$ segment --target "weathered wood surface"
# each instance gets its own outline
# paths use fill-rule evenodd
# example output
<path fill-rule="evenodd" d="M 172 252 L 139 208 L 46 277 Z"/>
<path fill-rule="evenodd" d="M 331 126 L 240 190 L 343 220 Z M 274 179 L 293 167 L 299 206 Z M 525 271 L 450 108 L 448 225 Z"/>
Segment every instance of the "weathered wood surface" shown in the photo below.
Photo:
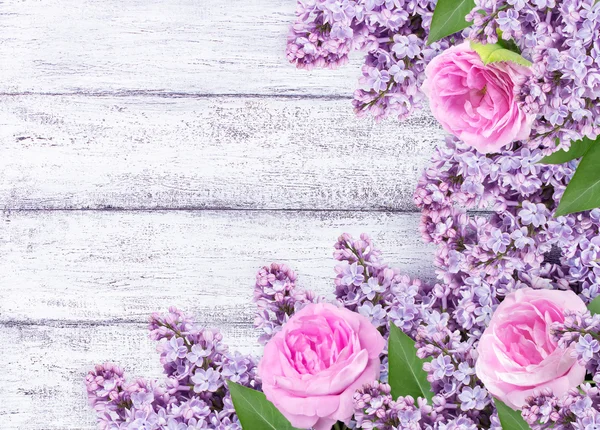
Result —
<path fill-rule="evenodd" d="M 429 114 L 419 114 L 401 124 L 391 120 L 376 125 L 370 118 L 356 119 L 347 100 L 317 100 L 270 98 L 229 98 L 217 97 L 205 99 L 145 97 L 19 96 L 0 98 L 0 208 L 16 209 L 115 208 L 129 209 L 178 208 L 313 209 L 366 210 L 413 209 L 412 196 L 420 173 L 430 157 L 434 144 L 442 138 L 441 130 Z"/>
<path fill-rule="evenodd" d="M 0 341 L 13 347 L 0 349 L 0 359 L 2 363 L 0 415 L 0 427 L 4 430 L 16 429 L 31 430 L 80 430 L 97 428 L 93 412 L 87 403 L 84 382 L 91 363 L 104 363 L 108 361 L 117 363 L 132 377 L 160 378 L 161 368 L 155 342 L 149 341 L 145 323 L 74 324 L 31 324 L 0 325 Z M 255 335 L 249 326 L 225 325 L 220 323 L 220 328 L 232 349 L 250 353 L 259 351 L 250 339 Z"/>
<path fill-rule="evenodd" d="M 357 86 L 362 56 L 357 54 L 353 63 L 337 70 L 316 70 L 309 72 L 295 69 L 284 57 L 288 28 L 294 19 L 296 0 L 36 0 L 0 2 L 0 93 L 101 93 L 222 94 L 283 94 L 349 97 Z"/>
<path fill-rule="evenodd" d="M 1 349 L 0 360 L 10 371 L 0 374 L 3 400 L 0 404 L 1 428 L 36 429 L 74 429 L 93 428 L 92 411 L 87 407 L 82 380 L 93 364 L 111 361 L 121 363 L 135 375 L 157 376 L 160 372 L 156 355 L 144 329 L 149 314 L 174 305 L 191 312 L 204 324 L 222 328 L 232 348 L 257 353 L 256 336 L 251 327 L 254 309 L 251 299 L 254 276 L 259 266 L 275 261 L 289 262 L 298 272 L 300 285 L 330 296 L 333 290 L 333 243 L 341 232 L 370 232 L 383 251 L 388 262 L 414 276 L 431 276 L 432 247 L 423 245 L 418 237 L 418 214 L 353 212 L 234 211 L 25 211 L 4 214 L 0 230 L 0 341 L 12 347 Z"/>
<path fill-rule="evenodd" d="M 333 245 L 342 232 L 372 234 L 389 262 L 410 274 L 423 277 L 431 274 L 432 248 L 421 243 L 418 231 L 418 214 L 357 212 L 169 211 L 79 211 L 28 212 L 5 213 L 0 229 L 0 322 L 23 321 L 38 323 L 47 320 L 96 322 L 107 321 L 143 322 L 152 311 L 171 305 L 192 309 L 203 317 L 203 322 L 248 323 L 252 321 L 252 289 L 257 269 L 274 261 L 286 262 L 298 272 L 301 285 L 324 294 L 332 293 L 334 272 Z"/>
<path fill-rule="evenodd" d="M 95 363 L 118 361 L 135 376 L 158 376 L 161 368 L 144 326 L 149 313 L 175 305 L 192 311 L 203 324 L 221 327 L 232 349 L 259 352 L 252 327 L 251 291 L 257 268 L 272 261 L 286 261 L 298 271 L 301 285 L 324 294 L 331 292 L 333 273 L 332 245 L 342 231 L 371 233 L 388 261 L 412 275 L 432 279 L 432 248 L 421 243 L 417 228 L 419 216 L 411 202 L 414 185 L 442 132 L 428 114 L 421 114 L 404 123 L 355 118 L 349 101 L 360 73 L 361 54 L 340 70 L 298 71 L 285 60 L 285 42 L 297 0 L 44 0 L 0 1 L 0 238 L 0 366 L 0 428 L 10 430 L 94 429 L 93 413 L 87 405 L 82 377 Z"/>

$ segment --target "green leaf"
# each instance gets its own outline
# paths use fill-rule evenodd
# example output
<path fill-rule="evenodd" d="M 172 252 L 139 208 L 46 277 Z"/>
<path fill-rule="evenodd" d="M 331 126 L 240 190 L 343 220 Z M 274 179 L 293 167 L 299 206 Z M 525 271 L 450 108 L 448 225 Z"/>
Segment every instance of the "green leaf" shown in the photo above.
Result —
<path fill-rule="evenodd" d="M 512 62 L 524 66 L 529 67 L 533 64 L 517 53 L 509 49 L 504 48 L 501 44 L 482 44 L 475 42 L 471 42 L 471 48 L 478 53 L 484 64 L 487 64 L 499 62 Z"/>
<path fill-rule="evenodd" d="M 530 430 L 529 426 L 523 418 L 520 411 L 516 411 L 509 407 L 498 399 L 494 398 L 494 401 L 503 430 Z"/>
<path fill-rule="evenodd" d="M 438 0 L 432 19 L 430 30 L 427 42 L 427 44 L 433 43 L 445 37 L 463 30 L 471 25 L 465 18 L 472 10 L 475 6 L 475 0 Z"/>
<path fill-rule="evenodd" d="M 584 139 L 577 141 L 572 142 L 570 147 L 568 151 L 560 150 L 544 158 L 540 162 L 543 164 L 562 164 L 577 158 L 584 156 L 590 148 L 593 143 L 600 143 L 600 142 L 585 138 Z"/>
<path fill-rule="evenodd" d="M 518 54 L 522 54 L 518 46 L 514 40 L 512 39 L 506 40 L 502 38 L 502 31 L 498 28 L 496 31 L 498 35 L 498 39 L 497 44 L 501 46 L 502 48 L 507 49 L 514 52 Z"/>
<path fill-rule="evenodd" d="M 430 383 L 427 379 L 427 374 L 423 369 L 423 365 L 426 361 L 417 357 L 415 345 L 414 341 L 393 324 L 390 324 L 390 332 L 388 344 L 389 382 L 393 398 L 396 399 L 400 396 L 405 396 L 409 395 L 414 398 L 421 397 L 427 398 L 431 404 L 433 396 Z"/>
<path fill-rule="evenodd" d="M 600 142 L 592 144 L 581 160 L 573 177 L 570 181 L 562 197 L 559 205 L 554 216 L 560 216 L 568 214 L 592 209 L 600 207 L 600 167 Z"/>
<path fill-rule="evenodd" d="M 291 426 L 289 422 L 277 409 L 272 403 L 268 401 L 263 393 L 228 380 L 227 384 L 229 388 L 236 413 L 244 430 L 254 430 L 258 429 L 265 430 L 298 430 Z"/>
<path fill-rule="evenodd" d="M 592 315 L 599 314 L 600 314 L 600 296 L 598 296 L 590 302 L 587 307 L 590 312 Z"/>

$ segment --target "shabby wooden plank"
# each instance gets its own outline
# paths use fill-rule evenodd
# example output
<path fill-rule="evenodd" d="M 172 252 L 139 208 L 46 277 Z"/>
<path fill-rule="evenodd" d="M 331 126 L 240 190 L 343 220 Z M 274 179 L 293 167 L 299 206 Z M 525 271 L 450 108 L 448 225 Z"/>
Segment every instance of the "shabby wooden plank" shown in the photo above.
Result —
<path fill-rule="evenodd" d="M 126 209 L 193 208 L 361 210 L 414 210 L 412 197 L 417 180 L 430 157 L 434 146 L 444 136 L 434 119 L 424 112 L 403 123 L 391 120 L 377 124 L 370 118 L 357 119 L 345 100 L 308 100 L 304 99 L 216 97 L 195 99 L 142 96 L 125 97 L 47 96 L 0 97 L 0 209 L 92 209 L 113 208 Z"/>
<path fill-rule="evenodd" d="M 350 96 L 357 86 L 360 73 L 361 55 L 356 55 L 352 64 L 337 70 L 317 70 L 310 72 L 295 69 L 286 59 L 285 48 L 288 31 L 294 20 L 296 0 L 215 0 L 208 2 L 193 0 L 36 0 L 32 1 L 12 1 L 0 3 L 0 77 L 0 93 L 100 93 L 146 92 L 198 94 L 278 94 Z"/>
<path fill-rule="evenodd" d="M 160 367 L 153 343 L 146 338 L 145 322 L 149 314 L 174 305 L 193 313 L 202 324 L 220 327 L 232 349 L 248 353 L 260 352 L 252 326 L 254 308 L 251 303 L 253 280 L 257 268 L 272 261 L 286 261 L 298 271 L 300 285 L 330 295 L 333 289 L 333 244 L 340 233 L 348 231 L 354 234 L 369 232 L 384 252 L 387 260 L 413 276 L 432 277 L 432 248 L 422 244 L 418 237 L 418 213 L 245 211 L 5 211 L 0 225 L 0 342 L 13 347 L 0 349 L 0 361 L 11 371 L 0 373 L 0 387 L 3 393 L 0 409 L 1 428 L 20 430 L 94 429 L 93 413 L 87 405 L 83 381 L 85 374 L 94 364 L 109 361 L 120 363 L 132 376 L 159 377 Z"/>
<path fill-rule="evenodd" d="M 0 324 L 0 341 L 12 348 L 0 348 L 0 360 L 3 370 L 0 375 L 0 388 L 2 395 L 0 406 L 0 420 L 2 430 L 83 430 L 96 428 L 93 410 L 88 406 L 84 383 L 85 374 L 96 365 L 110 361 L 118 364 L 132 377 L 161 378 L 161 368 L 155 342 L 149 341 L 144 323 L 94 325 L 84 324 L 74 325 L 64 324 L 54 325 Z M 257 354 L 260 350 L 256 342 L 256 336 L 250 325 L 234 326 L 218 325 L 232 351 L 238 350 L 244 353 Z"/>
<path fill-rule="evenodd" d="M 136 323 L 145 321 L 151 312 L 171 305 L 196 311 L 206 323 L 248 324 L 252 322 L 254 309 L 251 300 L 256 270 L 274 261 L 286 262 L 298 272 L 301 286 L 325 294 L 332 295 L 334 274 L 333 245 L 340 234 L 347 231 L 355 235 L 365 232 L 372 236 L 390 263 L 411 275 L 424 278 L 433 277 L 433 248 L 422 243 L 418 231 L 419 215 L 414 213 L 251 211 L 23 211 L 3 214 L 0 228 L 0 322 L 58 323 L 63 322 L 113 322 Z"/>

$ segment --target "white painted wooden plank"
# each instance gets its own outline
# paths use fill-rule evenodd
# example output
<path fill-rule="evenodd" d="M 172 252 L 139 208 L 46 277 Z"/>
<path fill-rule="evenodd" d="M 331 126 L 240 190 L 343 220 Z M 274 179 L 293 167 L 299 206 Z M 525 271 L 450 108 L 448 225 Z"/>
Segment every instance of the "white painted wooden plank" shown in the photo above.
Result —
<path fill-rule="evenodd" d="M 0 225 L 0 323 L 19 322 L 144 322 L 152 311 L 171 305 L 196 310 L 204 323 L 248 324 L 252 322 L 254 309 L 251 300 L 256 271 L 262 266 L 275 261 L 288 263 L 298 272 L 301 285 L 323 294 L 332 294 L 334 272 L 333 245 L 341 233 L 369 233 L 384 252 L 387 261 L 412 275 L 427 278 L 433 277 L 433 248 L 422 243 L 418 230 L 419 214 L 350 212 L 174 211 L 28 211 L 5 213 Z"/>
<path fill-rule="evenodd" d="M 0 348 L 0 361 L 2 365 L 0 376 L 0 390 L 2 397 L 0 404 L 0 427 L 4 430 L 90 430 L 96 428 L 93 410 L 88 406 L 84 383 L 85 374 L 95 365 L 110 361 L 120 364 L 127 374 L 134 377 L 161 378 L 161 368 L 155 342 L 149 340 L 144 323 L 135 324 L 62 326 L 14 325 L 8 326 L 0 324 L 0 340 L 6 347 Z M 232 350 L 257 354 L 260 350 L 255 340 L 256 336 L 249 325 L 241 327 L 219 326 Z"/>
<path fill-rule="evenodd" d="M 328 70 L 302 71 L 289 64 L 284 53 L 289 26 L 293 23 L 296 0 L 36 0 L 0 2 L 0 92 L 87 93 L 146 91 L 219 94 L 306 94 L 350 96 L 358 84 L 361 60 L 359 53 L 351 65 L 335 71 Z"/>
<path fill-rule="evenodd" d="M 357 119 L 345 100 L 323 100 L 223 97 L 203 98 L 46 96 L 0 97 L 0 208 L 13 209 L 113 208 L 136 209 L 169 208 L 208 208 L 394 210 L 414 210 L 412 197 L 417 180 L 430 157 L 434 145 L 442 139 L 442 131 L 428 113 L 420 114 L 403 123 L 391 120 L 376 124 L 369 118 Z"/>

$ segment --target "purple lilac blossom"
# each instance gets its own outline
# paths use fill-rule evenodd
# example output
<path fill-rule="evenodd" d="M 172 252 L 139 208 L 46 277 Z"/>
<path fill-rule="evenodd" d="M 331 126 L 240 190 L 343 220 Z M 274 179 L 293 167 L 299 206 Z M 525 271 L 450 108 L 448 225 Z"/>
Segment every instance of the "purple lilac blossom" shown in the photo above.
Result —
<path fill-rule="evenodd" d="M 600 426 L 600 393 L 597 387 L 584 383 L 577 389 L 573 389 L 561 397 L 556 397 L 548 390 L 528 399 L 528 404 L 523 408 L 522 415 L 532 428 L 537 430 L 554 429 L 594 430 Z"/>
<path fill-rule="evenodd" d="M 359 81 L 361 88 L 355 91 L 353 105 L 358 115 L 369 113 L 379 120 L 391 114 L 404 118 L 423 107 L 425 97 L 420 90 L 424 77 L 424 68 L 431 59 L 450 46 L 462 39 L 459 34 L 429 45 L 426 42 L 436 0 L 298 0 L 296 19 L 288 36 L 287 59 L 299 68 L 310 69 L 315 67 L 334 68 L 347 63 L 350 52 L 357 50 L 367 52 Z"/>
<path fill-rule="evenodd" d="M 104 429 L 153 430 L 158 429 L 178 430 L 189 429 L 241 429 L 225 382 L 231 380 L 255 389 L 261 389 L 256 373 L 256 363 L 253 358 L 239 354 L 230 354 L 223 342 L 219 331 L 198 327 L 193 319 L 172 307 L 165 315 L 153 314 L 149 322 L 150 338 L 159 342 L 158 349 L 165 374 L 164 381 L 147 381 L 143 379 L 127 380 L 120 368 L 111 364 L 99 365 L 85 378 L 89 400 L 97 415 L 98 427 Z"/>
<path fill-rule="evenodd" d="M 431 428 L 436 421 L 436 412 L 434 408 L 419 399 L 418 403 L 410 396 L 400 397 L 394 401 L 391 395 L 391 390 L 389 384 L 381 383 L 376 381 L 358 390 L 354 396 L 355 418 L 357 428 L 382 430 Z"/>
<path fill-rule="evenodd" d="M 474 374 L 473 369 L 476 359 L 475 347 L 495 308 L 507 293 L 524 286 L 574 290 L 587 303 L 600 294 L 598 283 L 600 248 L 600 209 L 554 218 L 554 212 L 577 165 L 577 160 L 561 165 L 545 165 L 538 163 L 545 153 L 544 149 L 531 149 L 518 143 L 498 154 L 482 155 L 452 137 L 435 150 L 432 165 L 426 170 L 417 187 L 415 201 L 422 211 L 420 230 L 425 241 L 436 245 L 435 260 L 439 284 L 434 287 L 437 302 L 422 315 L 417 337 L 418 356 L 433 359 L 424 365 L 435 394 L 443 396 L 445 402 L 456 406 L 480 428 L 488 424 L 494 428 L 498 425 L 496 415 L 492 413 L 492 400 Z M 585 429 L 599 415 L 597 390 L 583 385 L 583 393 L 575 393 L 562 399 L 541 396 L 531 401 L 522 414 L 534 428 L 570 428 Z M 556 328 L 559 345 L 573 348 L 573 352 L 587 367 L 589 374 L 600 382 L 600 316 L 567 316 L 563 325 Z M 572 408 L 571 402 L 590 402 L 583 415 L 566 410 Z M 471 187 L 465 187 L 466 177 L 482 186 L 476 193 Z M 450 363 L 456 367 L 451 376 L 444 376 L 450 373 Z M 578 423 L 572 427 L 565 425 L 570 422 Z M 447 364 L 446 356 L 453 361 Z"/>
<path fill-rule="evenodd" d="M 499 302 L 505 294 L 525 284 L 535 287 L 574 289 L 587 303 L 597 295 L 595 252 L 598 248 L 594 239 L 600 233 L 599 210 L 553 218 L 553 214 L 577 164 L 577 160 L 563 165 L 542 165 L 537 162 L 544 156 L 541 149 L 516 148 L 493 155 L 482 155 L 453 138 L 448 138 L 446 144 L 437 148 L 433 157 L 433 165 L 424 172 L 415 194 L 415 201 L 422 210 L 421 232 L 425 241 L 436 244 L 435 263 L 439 280 L 445 287 L 444 296 L 452 318 L 458 329 L 467 331 L 476 339 L 487 325 L 488 314 Z M 467 175 L 483 186 L 482 193 L 473 193 L 462 186 Z"/>
<path fill-rule="evenodd" d="M 296 273 L 284 264 L 272 263 L 269 267 L 265 266 L 258 271 L 254 290 L 254 301 L 257 306 L 257 314 L 253 325 L 262 331 L 259 342 L 264 344 L 274 335 L 296 310 L 316 300 L 315 294 L 311 291 L 304 291 L 296 286 Z"/>
<path fill-rule="evenodd" d="M 449 47 L 458 43 L 465 37 L 487 43 L 496 43 L 500 33 L 503 40 L 513 40 L 524 56 L 533 63 L 531 76 L 517 88 L 518 98 L 524 110 L 536 115 L 531 138 L 523 143 L 530 148 L 542 148 L 544 156 L 561 148 L 567 150 L 572 142 L 586 137 L 595 139 L 600 132 L 600 3 L 593 0 L 476 0 L 474 9 L 465 18 L 474 24 L 463 32 L 429 45 L 426 42 L 436 0 L 298 0 L 297 19 L 288 36 L 287 58 L 299 68 L 327 67 L 332 68 L 348 63 L 348 54 L 355 49 L 367 52 L 360 80 L 361 88 L 355 92 L 353 104 L 358 115 L 370 113 L 378 120 L 392 114 L 404 119 L 424 106 L 424 96 L 420 88 L 424 78 L 425 67 L 431 59 Z M 473 192 L 482 190 L 479 183 L 466 177 L 463 186 Z"/>
<path fill-rule="evenodd" d="M 491 157 L 481 156 L 452 139 L 436 152 L 434 168 L 427 169 L 415 197 L 423 212 L 421 229 L 427 241 L 435 243 L 439 282 L 432 286 L 412 279 L 382 262 L 381 253 L 366 234 L 357 239 L 344 233 L 335 244 L 335 295 L 339 304 L 366 316 L 387 336 L 389 324 L 395 324 L 416 340 L 416 356 L 432 359 L 423 364 L 433 391 L 433 401 L 407 396 L 392 400 L 387 379 L 387 357 L 383 356 L 381 379 L 358 390 L 354 397 L 355 414 L 350 428 L 387 429 L 472 430 L 478 428 L 501 429 L 490 395 L 475 375 L 476 345 L 496 306 L 508 292 L 526 285 L 536 288 L 572 288 L 588 302 L 598 294 L 598 286 L 593 282 L 600 245 L 597 240 L 600 211 L 552 219 L 552 212 L 574 166 L 544 166 L 535 164 L 541 153 L 525 148 Z M 100 428 L 155 429 L 240 429 L 225 383 L 228 379 L 260 390 L 253 359 L 242 354 L 229 354 L 218 331 L 197 328 L 193 320 L 173 308 L 165 316 L 153 315 L 150 325 L 151 338 L 160 342 L 159 350 L 166 375 L 165 381 L 126 380 L 121 369 L 112 365 L 97 366 L 86 380 L 91 405 L 96 411 Z M 585 383 L 559 400 L 546 392 L 532 397 L 521 413 L 534 429 L 567 428 L 588 429 L 600 422 L 598 389 Z M 298 309 L 316 298 L 296 287 L 296 274 L 285 265 L 273 264 L 258 271 L 255 296 L 262 328 L 267 325 L 275 331 Z M 563 323 L 553 326 L 553 333 L 560 347 L 571 347 L 596 381 L 600 383 L 600 316 L 567 314 Z M 485 192 L 475 196 L 462 188 L 460 177 L 466 170 L 476 175 Z M 494 230 L 510 238 L 501 254 L 493 247 Z M 541 185 L 532 191 L 522 184 L 539 180 Z M 440 230 L 433 222 L 446 226 Z"/>
<path fill-rule="evenodd" d="M 379 382 L 358 392 L 355 398 L 357 428 L 374 429 L 413 428 L 436 428 L 459 429 L 486 428 L 501 429 L 493 412 L 490 395 L 476 378 L 474 368 L 476 357 L 474 353 L 475 337 L 461 336 L 457 330 L 459 326 L 447 311 L 454 309 L 455 304 L 449 297 L 451 291 L 448 285 L 441 283 L 430 286 L 418 280 L 412 280 L 398 270 L 390 268 L 382 261 L 381 254 L 368 236 L 363 234 L 357 239 L 344 233 L 335 245 L 334 258 L 341 262 L 336 268 L 336 296 L 344 306 L 371 318 L 372 322 L 387 336 L 389 324 L 395 324 L 408 335 L 416 339 L 416 354 L 422 358 L 433 358 L 424 367 L 435 395 L 432 404 L 423 399 L 404 398 L 392 403 L 387 384 L 387 360 L 382 367 L 382 375 Z M 363 267 L 363 284 L 359 287 L 346 276 L 349 267 L 355 264 Z M 474 295 L 488 305 L 492 300 L 490 289 L 477 284 L 474 287 Z M 484 318 L 478 317 L 473 311 L 473 319 L 478 319 L 483 327 L 487 322 L 487 315 L 491 313 L 491 306 L 488 312 L 479 312 Z M 388 315 L 374 317 L 375 309 Z"/>
<path fill-rule="evenodd" d="M 334 258 L 340 263 L 335 267 L 336 277 L 334 281 L 336 298 L 346 308 L 357 311 L 370 319 L 374 325 L 381 328 L 383 335 L 387 335 L 389 324 L 394 323 L 411 336 L 415 336 L 417 327 L 420 323 L 422 312 L 429 307 L 434 300 L 432 287 L 423 283 L 417 279 L 412 279 L 398 269 L 389 267 L 381 258 L 381 252 L 377 249 L 368 235 L 362 234 L 357 240 L 348 234 L 342 234 L 334 246 Z M 355 272 L 360 273 L 359 278 L 348 275 Z"/>

